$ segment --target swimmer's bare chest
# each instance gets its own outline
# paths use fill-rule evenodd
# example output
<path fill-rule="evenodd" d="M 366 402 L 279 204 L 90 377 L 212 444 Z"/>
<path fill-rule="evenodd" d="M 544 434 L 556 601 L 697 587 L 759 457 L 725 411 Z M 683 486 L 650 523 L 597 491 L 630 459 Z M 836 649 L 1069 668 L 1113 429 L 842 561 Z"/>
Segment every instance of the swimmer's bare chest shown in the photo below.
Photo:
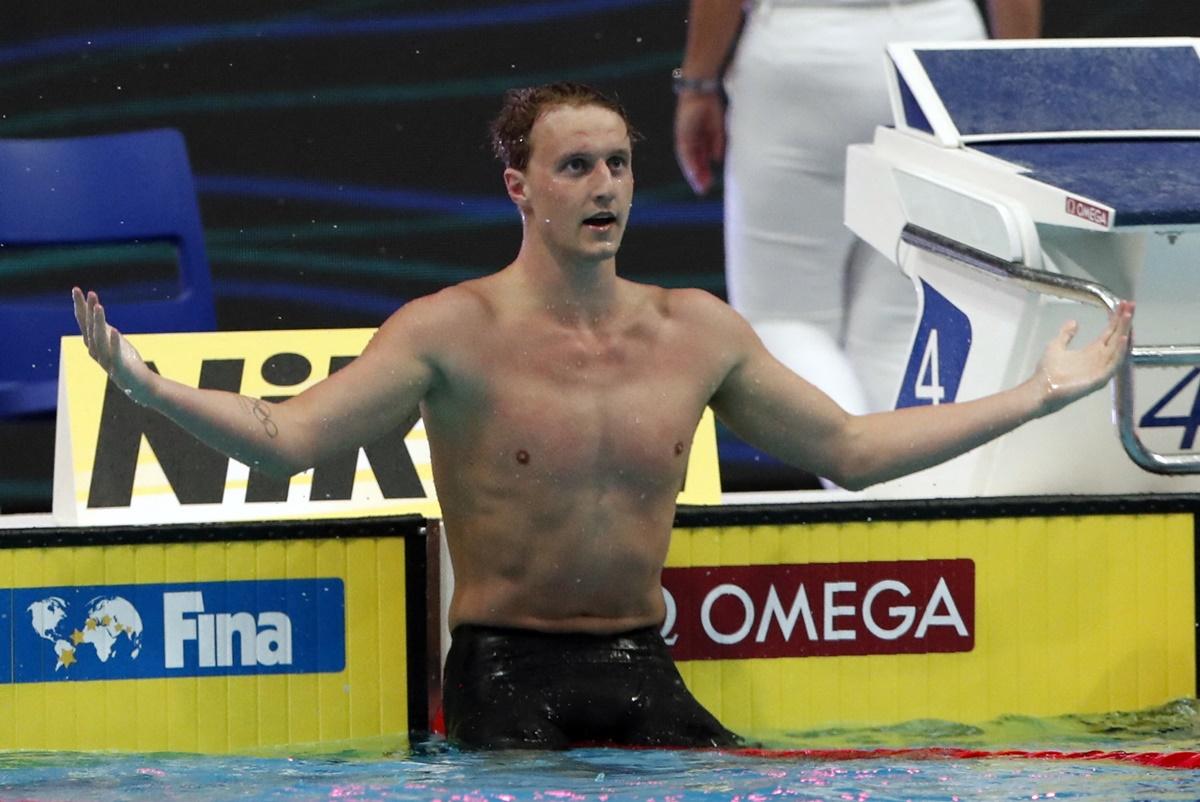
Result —
<path fill-rule="evenodd" d="M 617 347 L 588 353 L 563 343 L 526 350 L 525 359 L 496 359 L 485 375 L 483 402 L 475 405 L 443 453 L 436 426 L 429 431 L 457 583 L 450 616 L 453 620 L 569 631 L 614 631 L 651 624 L 662 618 L 659 573 L 666 555 L 676 496 L 683 481 L 695 427 L 703 408 L 701 393 L 675 375 L 679 367 L 655 368 L 652 350 L 639 343 L 627 352 Z"/>
<path fill-rule="evenodd" d="M 427 398 L 424 413 L 456 580 L 451 620 L 573 631 L 613 631 L 652 623 L 662 616 L 659 576 L 666 554 L 677 496 L 684 477 L 694 432 L 714 383 L 704 364 L 705 344 L 679 327 L 653 317 L 598 331 L 528 322 L 493 329 L 490 337 L 473 339 L 450 361 L 439 390 Z"/>
<path fill-rule="evenodd" d="M 445 405 L 452 419 L 441 420 L 436 409 L 427 410 L 436 456 L 439 445 L 446 445 L 445 456 L 467 471 L 481 471 L 478 482 L 500 482 L 511 491 L 568 493 L 574 489 L 618 494 L 628 488 L 645 497 L 679 489 L 696 425 L 706 402 L 703 382 L 695 378 L 693 356 L 671 335 L 636 328 L 605 337 L 550 329 L 516 332 L 482 348 L 453 394 L 453 402 Z"/>

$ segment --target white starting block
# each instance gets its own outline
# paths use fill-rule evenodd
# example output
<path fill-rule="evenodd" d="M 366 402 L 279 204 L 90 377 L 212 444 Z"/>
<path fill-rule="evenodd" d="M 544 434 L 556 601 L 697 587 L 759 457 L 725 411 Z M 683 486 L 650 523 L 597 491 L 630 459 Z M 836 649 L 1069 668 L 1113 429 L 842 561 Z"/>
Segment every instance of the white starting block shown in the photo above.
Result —
<path fill-rule="evenodd" d="M 1109 394 L 1103 391 L 949 463 L 876 489 L 880 496 L 913 497 L 1000 495 L 1172 493 L 1200 491 L 1200 227 L 1200 58 L 1194 38 L 895 44 L 888 48 L 895 126 L 878 128 L 873 143 L 851 146 L 847 156 L 846 223 L 857 235 L 891 258 L 914 280 L 921 309 L 896 406 L 961 402 L 1011 386 L 1033 374 L 1044 347 L 1068 318 L 1081 322 L 1076 346 L 1096 336 L 1119 298 L 1137 301 L 1131 358 Z"/>

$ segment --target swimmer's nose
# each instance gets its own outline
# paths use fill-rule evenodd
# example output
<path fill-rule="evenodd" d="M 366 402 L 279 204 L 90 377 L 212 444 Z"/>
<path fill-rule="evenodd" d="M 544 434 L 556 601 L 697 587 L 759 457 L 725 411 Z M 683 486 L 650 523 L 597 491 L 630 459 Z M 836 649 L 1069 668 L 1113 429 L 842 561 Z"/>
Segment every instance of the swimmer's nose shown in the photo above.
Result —
<path fill-rule="evenodd" d="M 617 179 L 608 165 L 602 162 L 598 166 L 596 173 L 596 184 L 594 190 L 594 197 L 600 205 L 605 205 L 615 199 L 616 193 Z"/>
<path fill-rule="evenodd" d="M 594 198 L 597 206 L 604 208 L 610 206 L 615 198 L 615 189 L 613 181 L 609 180 L 604 182 L 601 186 L 598 186 L 594 194 Z"/>

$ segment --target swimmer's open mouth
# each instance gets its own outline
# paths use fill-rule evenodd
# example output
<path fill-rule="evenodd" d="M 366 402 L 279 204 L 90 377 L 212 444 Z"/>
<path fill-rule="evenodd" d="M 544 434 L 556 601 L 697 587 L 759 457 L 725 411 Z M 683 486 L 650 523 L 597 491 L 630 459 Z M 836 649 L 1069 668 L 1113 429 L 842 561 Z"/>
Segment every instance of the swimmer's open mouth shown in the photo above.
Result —
<path fill-rule="evenodd" d="M 587 218 L 583 221 L 584 225 L 595 228 L 603 228 L 615 223 L 617 219 L 615 214 L 608 212 L 602 212 Z"/>

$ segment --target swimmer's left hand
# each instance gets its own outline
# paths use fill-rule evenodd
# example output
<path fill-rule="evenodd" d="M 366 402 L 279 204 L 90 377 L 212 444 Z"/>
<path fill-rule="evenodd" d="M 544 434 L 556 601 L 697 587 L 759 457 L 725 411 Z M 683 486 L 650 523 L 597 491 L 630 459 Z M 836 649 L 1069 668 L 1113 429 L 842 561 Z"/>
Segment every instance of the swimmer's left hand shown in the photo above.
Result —
<path fill-rule="evenodd" d="M 1079 328 L 1075 321 L 1068 321 L 1045 349 L 1035 381 L 1040 381 L 1041 399 L 1041 414 L 1049 414 L 1098 389 L 1107 383 L 1126 357 L 1129 347 L 1134 309 L 1133 302 L 1121 301 L 1110 315 L 1108 324 L 1102 333 L 1085 347 L 1070 351 L 1069 346 Z"/>

